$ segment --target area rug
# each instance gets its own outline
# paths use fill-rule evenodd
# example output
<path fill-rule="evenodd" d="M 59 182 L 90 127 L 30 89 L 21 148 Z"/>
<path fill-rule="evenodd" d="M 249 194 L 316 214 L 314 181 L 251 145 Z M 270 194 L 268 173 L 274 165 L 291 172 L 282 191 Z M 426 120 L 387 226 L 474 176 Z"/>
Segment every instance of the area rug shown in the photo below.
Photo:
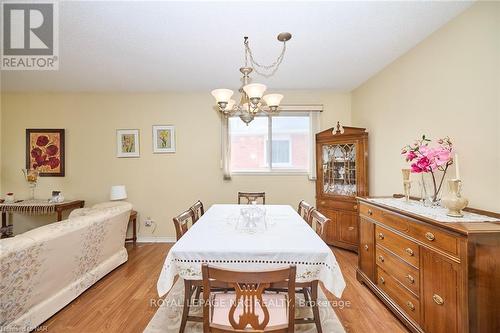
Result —
<path fill-rule="evenodd" d="M 179 278 L 169 293 L 161 303 L 156 313 L 144 331 L 146 333 L 178 333 L 181 319 L 184 294 L 183 282 Z M 334 310 L 319 287 L 318 301 L 323 332 L 332 333 L 344 333 L 345 331 Z M 312 317 L 312 312 L 310 308 L 305 306 L 303 296 L 298 293 L 296 303 L 296 317 Z M 314 324 L 299 324 L 295 326 L 295 332 L 300 333 L 312 333 L 317 332 L 316 328 Z M 188 333 L 203 333 L 202 324 L 188 321 L 185 332 Z M 201 306 L 193 306 L 190 310 L 190 315 L 202 316 L 202 310 Z"/>

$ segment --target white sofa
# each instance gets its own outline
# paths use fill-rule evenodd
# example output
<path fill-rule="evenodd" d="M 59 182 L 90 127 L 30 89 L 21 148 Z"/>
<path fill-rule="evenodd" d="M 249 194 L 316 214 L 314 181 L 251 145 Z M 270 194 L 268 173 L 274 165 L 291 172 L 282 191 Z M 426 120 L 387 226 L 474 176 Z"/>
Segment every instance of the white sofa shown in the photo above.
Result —
<path fill-rule="evenodd" d="M 0 332 L 27 332 L 35 328 L 53 315 L 112 270 L 128 260 L 128 256 L 124 243 L 130 212 L 132 208 L 131 204 L 124 202 L 109 202 L 73 211 L 67 220 L 51 224 L 31 230 L 15 237 L 0 240 Z"/>

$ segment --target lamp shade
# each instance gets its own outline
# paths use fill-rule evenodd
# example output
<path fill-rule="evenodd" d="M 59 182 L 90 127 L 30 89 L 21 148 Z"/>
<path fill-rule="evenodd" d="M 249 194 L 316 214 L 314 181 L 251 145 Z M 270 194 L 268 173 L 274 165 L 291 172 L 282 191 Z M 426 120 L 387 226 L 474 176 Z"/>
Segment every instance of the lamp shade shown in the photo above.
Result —
<path fill-rule="evenodd" d="M 268 106 L 270 107 L 279 106 L 284 96 L 280 94 L 270 94 L 263 96 L 263 99 Z"/>
<path fill-rule="evenodd" d="M 110 199 L 111 201 L 122 200 L 127 199 L 127 195 L 126 188 L 124 185 L 115 185 L 111 187 L 110 195 Z"/>
<path fill-rule="evenodd" d="M 262 97 L 264 93 L 267 88 L 264 84 L 254 83 L 253 84 L 249 84 L 244 86 L 243 89 L 250 99 L 251 98 L 262 98 Z"/>
<path fill-rule="evenodd" d="M 234 99 L 230 99 L 228 102 L 227 107 L 226 105 L 226 110 L 232 110 L 235 104 L 236 103 Z"/>
<path fill-rule="evenodd" d="M 214 97 L 215 98 L 217 103 L 221 102 L 223 103 L 228 103 L 233 94 L 233 91 L 229 89 L 216 89 L 211 92 L 211 93 Z"/>

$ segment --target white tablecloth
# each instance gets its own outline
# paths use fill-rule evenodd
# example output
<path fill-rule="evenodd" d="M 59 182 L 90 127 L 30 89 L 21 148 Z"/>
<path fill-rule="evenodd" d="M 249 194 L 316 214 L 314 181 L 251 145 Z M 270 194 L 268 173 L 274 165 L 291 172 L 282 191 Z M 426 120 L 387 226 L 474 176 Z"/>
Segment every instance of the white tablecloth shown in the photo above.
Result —
<path fill-rule="evenodd" d="M 266 209 L 267 229 L 251 234 L 243 231 L 236 227 L 240 210 L 248 205 L 213 205 L 199 220 L 169 251 L 157 283 L 158 292 L 161 297 L 169 291 L 177 274 L 183 279 L 201 280 L 201 264 L 205 263 L 226 269 L 255 271 L 278 268 L 294 264 L 297 268 L 297 282 L 306 282 L 316 280 L 323 282 L 325 288 L 340 298 L 346 285 L 339 266 L 332 251 L 324 242 L 294 210 L 291 206 L 281 205 L 272 205 L 258 206 Z"/>

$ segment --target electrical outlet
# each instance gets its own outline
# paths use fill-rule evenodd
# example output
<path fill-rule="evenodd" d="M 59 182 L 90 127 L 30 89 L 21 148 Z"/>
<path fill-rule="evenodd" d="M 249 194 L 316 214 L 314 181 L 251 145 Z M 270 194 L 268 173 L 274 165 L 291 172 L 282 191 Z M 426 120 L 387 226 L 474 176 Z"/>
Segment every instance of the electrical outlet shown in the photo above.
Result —
<path fill-rule="evenodd" d="M 144 221 L 145 226 L 147 227 L 151 227 L 153 225 L 154 221 L 149 217 L 147 217 Z"/>

